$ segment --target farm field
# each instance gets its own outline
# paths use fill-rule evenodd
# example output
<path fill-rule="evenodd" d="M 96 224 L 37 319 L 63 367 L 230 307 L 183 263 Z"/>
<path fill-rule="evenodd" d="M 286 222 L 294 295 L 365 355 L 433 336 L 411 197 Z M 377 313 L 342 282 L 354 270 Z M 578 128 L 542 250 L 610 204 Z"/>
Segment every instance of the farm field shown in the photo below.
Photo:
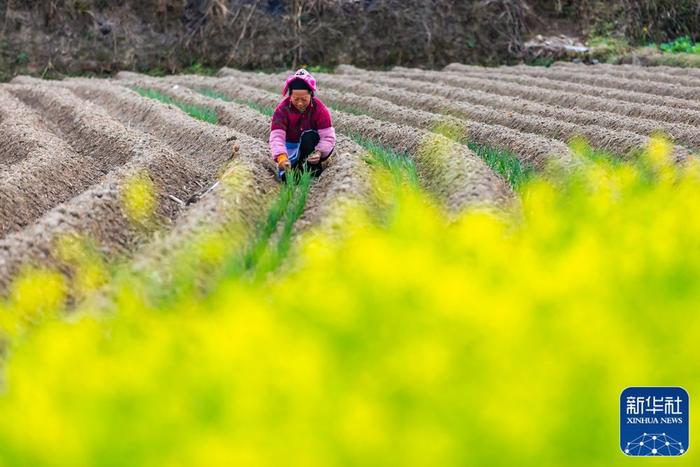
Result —
<path fill-rule="evenodd" d="M 54 82 L 20 75 L 0 89 L 0 465 L 619 465 L 627 460 L 618 447 L 618 396 L 627 385 L 683 386 L 691 394 L 700 389 L 699 355 L 700 261 L 700 76 L 689 70 L 625 66 L 557 64 L 549 68 L 520 66 L 491 68 L 453 64 L 438 72 L 400 67 L 376 72 L 342 64 L 332 73 L 315 73 L 320 97 L 331 110 L 338 139 L 329 167 L 316 179 L 304 171 L 278 183 L 267 143 L 271 116 L 288 73 L 261 73 L 222 68 L 217 76 L 175 75 L 160 78 L 122 71 L 112 79 L 68 78 Z M 676 462 L 695 466 L 697 455 L 692 447 Z"/>

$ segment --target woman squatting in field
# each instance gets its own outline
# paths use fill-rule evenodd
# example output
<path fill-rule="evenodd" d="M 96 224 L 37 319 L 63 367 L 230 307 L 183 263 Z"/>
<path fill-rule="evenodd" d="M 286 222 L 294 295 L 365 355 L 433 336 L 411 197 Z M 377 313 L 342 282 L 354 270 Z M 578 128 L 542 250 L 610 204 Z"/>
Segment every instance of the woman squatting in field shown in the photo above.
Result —
<path fill-rule="evenodd" d="M 275 109 L 272 119 L 269 140 L 270 149 L 278 168 L 278 177 L 283 181 L 285 172 L 291 168 L 301 167 L 305 164 L 314 175 L 319 175 L 327 165 L 336 141 L 336 137 L 329 111 L 322 101 L 315 96 L 316 88 L 316 81 L 305 69 L 300 69 L 285 80 L 283 91 L 285 97 Z"/>

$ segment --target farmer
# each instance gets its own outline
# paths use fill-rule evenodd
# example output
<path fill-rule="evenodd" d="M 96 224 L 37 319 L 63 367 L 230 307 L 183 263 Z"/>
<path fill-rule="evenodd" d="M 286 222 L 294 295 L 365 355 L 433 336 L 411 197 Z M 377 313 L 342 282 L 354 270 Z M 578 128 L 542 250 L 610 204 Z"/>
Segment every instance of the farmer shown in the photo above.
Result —
<path fill-rule="evenodd" d="M 330 112 L 320 99 L 314 96 L 316 89 L 316 80 L 304 69 L 300 69 L 286 79 L 282 93 L 285 97 L 276 108 L 272 118 L 269 144 L 272 155 L 278 167 L 278 177 L 283 181 L 285 172 L 291 168 L 301 167 L 305 164 L 315 176 L 320 174 L 332 153 L 336 140 L 335 131 L 333 127 Z"/>

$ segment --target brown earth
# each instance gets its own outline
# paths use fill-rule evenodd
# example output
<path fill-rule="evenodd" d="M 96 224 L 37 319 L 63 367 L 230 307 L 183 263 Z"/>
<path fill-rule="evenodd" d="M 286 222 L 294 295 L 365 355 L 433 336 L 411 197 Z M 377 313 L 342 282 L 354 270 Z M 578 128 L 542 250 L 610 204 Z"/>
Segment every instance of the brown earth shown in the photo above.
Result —
<path fill-rule="evenodd" d="M 452 116 L 461 117 L 458 119 L 471 129 L 476 128 L 476 132 L 468 132 L 467 136 L 474 135 L 479 136 L 479 127 L 474 125 L 487 125 L 501 135 L 496 137 L 497 141 L 491 140 L 493 147 L 501 147 L 511 151 L 529 164 L 541 167 L 552 161 L 560 165 L 567 165 L 572 163 L 572 156 L 569 150 L 565 145 L 558 141 L 496 125 L 485 124 L 478 120 L 461 105 L 447 99 L 438 96 L 426 95 L 385 86 L 365 83 L 358 80 L 350 80 L 341 76 L 320 74 L 316 76 L 323 88 L 329 88 L 364 96 L 372 96 L 390 104 L 394 104 L 404 109 L 414 109 L 420 111 L 427 111 L 441 116 L 448 121 Z M 266 78 L 261 74 L 246 73 L 236 76 L 236 81 L 256 82 L 266 83 L 267 89 L 273 89 L 274 83 L 274 78 Z M 319 93 L 322 97 L 324 92 L 322 87 Z M 487 140 L 483 138 L 483 144 L 488 144 Z M 501 127 L 504 131 L 498 132 Z"/>
<path fill-rule="evenodd" d="M 354 112 L 363 112 L 373 117 L 397 123 L 402 123 L 425 130 L 451 129 L 461 141 L 470 141 L 480 145 L 507 150 L 515 154 L 522 160 L 540 166 L 551 159 L 565 165 L 571 163 L 571 155 L 569 149 L 561 142 L 536 135 L 517 131 L 500 125 L 492 125 L 438 113 L 443 106 L 441 101 L 437 106 L 426 108 L 428 111 L 403 105 L 404 92 L 397 91 L 394 95 L 394 101 L 381 91 L 376 93 L 378 87 L 365 83 L 344 81 L 342 77 L 318 76 L 323 87 L 318 94 L 325 102 L 340 109 L 346 108 Z M 241 80 L 259 83 L 272 92 L 278 86 L 279 78 L 275 75 L 262 76 L 258 74 L 245 74 L 237 77 Z"/>
<path fill-rule="evenodd" d="M 553 105 L 542 104 L 535 101 L 509 98 L 486 92 L 463 87 L 467 85 L 473 87 L 480 87 L 487 78 L 479 78 L 475 81 L 461 76 L 454 76 L 448 73 L 441 73 L 440 77 L 434 78 L 441 83 L 445 83 L 450 88 L 450 92 L 443 91 L 441 95 L 463 101 L 502 109 L 508 112 L 514 112 L 552 118 L 582 126 L 600 127 L 600 129 L 632 132 L 642 136 L 648 136 L 655 133 L 662 132 L 671 137 L 676 143 L 681 144 L 691 150 L 700 149 L 700 134 L 698 127 L 682 123 L 672 123 L 637 117 L 633 118 L 604 111 L 590 111 L 582 108 L 568 109 Z M 402 73 L 395 76 L 404 77 L 422 82 L 433 79 L 432 75 L 420 72 L 412 73 Z M 413 87 L 418 90 L 423 84 Z"/>
<path fill-rule="evenodd" d="M 674 76 L 685 76 L 700 79 L 700 69 L 692 67 L 667 66 L 660 64 L 649 67 L 650 72 L 658 72 Z M 646 69 L 646 67 L 641 67 L 638 65 L 623 63 L 625 64 L 615 65 L 625 70 Z M 700 66 L 700 56 L 691 56 L 695 59 L 697 66 Z"/>
<path fill-rule="evenodd" d="M 71 273 L 54 254 L 55 241 L 63 235 L 74 233 L 86 234 L 98 242 L 103 253 L 113 259 L 138 249 L 142 257 L 157 261 L 167 257 L 175 244 L 182 244 L 183 239 L 217 226 L 227 226 L 231 217 L 236 217 L 251 229 L 262 216 L 272 193 L 276 192 L 277 184 L 272 177 L 272 163 L 267 146 L 259 137 L 266 136 L 269 123 L 263 115 L 239 104 L 222 102 L 220 112 L 231 117 L 227 124 L 255 137 L 251 137 L 191 119 L 179 110 L 141 97 L 119 86 L 114 86 L 103 81 L 76 79 L 50 85 L 54 93 L 70 103 L 51 111 L 57 118 L 85 107 L 115 122 L 120 121 L 128 128 L 127 135 L 138 134 L 159 144 L 185 165 L 196 167 L 205 174 L 190 173 L 164 184 L 158 181 L 178 175 L 178 167 L 151 156 L 135 156 L 124 165 L 107 174 L 104 181 L 46 214 L 32 226 L 2 240 L 0 263 L 0 289 L 4 289 L 14 275 L 27 263 L 56 266 Z M 328 167 L 312 186 L 306 210 L 295 227 L 297 233 L 317 224 L 330 215 L 332 206 L 337 200 L 354 198 L 358 201 L 369 194 L 368 168 L 361 158 L 364 153 L 354 142 L 340 136 L 335 154 Z M 171 209 L 161 220 L 174 220 L 174 226 L 169 234 L 148 241 L 149 236 L 129 223 L 121 210 L 120 189 L 128 174 L 145 169 L 157 185 L 159 195 L 159 213 L 163 214 L 163 208 Z M 210 185 L 231 154 L 233 143 L 239 147 L 230 170 L 244 170 L 252 174 L 253 186 L 236 194 L 235 203 L 220 185 L 191 207 L 184 209 L 165 195 L 171 193 L 182 200 Z M 55 106 L 51 96 L 38 97 L 49 84 L 21 77 L 10 88 L 30 100 L 36 97 L 35 105 Z M 189 93 L 190 103 L 209 104 L 211 100 L 182 87 L 175 94 L 180 98 Z M 85 122 L 81 122 L 75 132 L 85 132 Z M 188 184 L 193 185 L 183 193 L 179 188 Z M 70 132 L 65 128 L 60 130 L 62 138 Z M 62 118 L 63 126 L 71 127 L 71 123 Z M 136 146 L 132 150 L 143 152 L 143 147 Z M 92 102 L 83 101 L 79 96 Z"/>
<path fill-rule="evenodd" d="M 64 141 L 47 130 L 38 114 L 16 99 L 3 88 L 0 92 L 0 105 L 4 111 L 14 112 L 6 117 L 2 140 L 3 145 L 0 154 L 3 160 L 12 162 L 0 171 L 0 237 L 6 234 L 23 228 L 52 207 L 77 195 L 104 174 L 92 159 L 85 159 Z"/>
<path fill-rule="evenodd" d="M 382 144 L 399 153 L 405 153 L 414 158 L 419 174 L 426 188 L 444 202 L 450 211 L 456 212 L 471 204 L 494 203 L 499 206 L 507 203 L 511 196 L 502 179 L 497 176 L 475 155 L 465 146 L 452 142 L 441 136 L 430 132 L 388 122 L 383 122 L 364 115 L 355 115 L 337 110 L 333 111 L 334 125 L 338 131 L 347 135 L 359 136 Z M 243 87 L 234 80 L 222 80 L 221 84 L 214 89 L 225 93 L 234 98 L 252 100 L 267 106 L 276 105 L 281 98 L 265 90 L 266 86 L 261 84 L 261 91 Z M 443 154 L 435 157 L 426 155 L 425 148 L 430 144 L 449 149 L 453 157 Z M 258 79 L 266 79 L 265 75 L 249 74 L 251 85 Z M 255 98 L 260 94 L 264 94 L 264 98 Z M 217 80 L 209 78 L 211 84 Z"/>
<path fill-rule="evenodd" d="M 169 193 L 184 198 L 197 188 L 198 171 L 190 171 L 185 159 L 171 152 L 160 151 L 158 145 L 152 146 L 145 140 L 138 149 L 140 154 L 123 166 L 109 173 L 103 180 L 67 202 L 55 207 L 29 226 L 0 240 L 0 289 L 4 289 L 12 278 L 24 265 L 35 264 L 46 266 L 62 266 L 61 260 L 54 256 L 55 242 L 62 236 L 76 234 L 88 237 L 97 242 L 101 251 L 106 257 L 114 259 L 131 250 L 145 238 L 143 229 L 129 221 L 122 208 L 121 194 L 124 183 L 131 175 L 145 172 L 157 188 L 157 211 L 162 223 L 176 217 L 179 212 L 178 206 L 164 194 Z"/>
<path fill-rule="evenodd" d="M 186 199 L 211 183 L 218 169 L 231 155 L 231 143 L 224 139 L 218 143 L 226 143 L 226 155 L 220 150 L 221 160 L 200 151 L 182 155 L 164 145 L 151 135 L 127 127 L 129 132 L 135 133 L 133 150 L 136 155 L 122 166 L 108 174 L 101 182 L 64 204 L 57 206 L 25 229 L 5 237 L 0 243 L 0 288 L 4 288 L 24 264 L 35 263 L 46 265 L 60 265 L 60 261 L 54 256 L 55 241 L 64 234 L 78 233 L 93 238 L 108 257 L 115 257 L 131 251 L 147 238 L 142 229 L 131 224 L 122 211 L 120 194 L 124 181 L 132 174 L 145 171 L 153 181 L 157 192 L 157 213 L 163 223 L 173 219 L 181 212 L 181 207 L 167 196 L 172 195 L 180 199 Z M 205 126 L 191 119 L 178 110 L 155 103 L 162 107 L 148 110 L 152 114 L 160 115 L 176 128 L 178 119 L 187 123 L 179 128 Z M 185 142 L 193 134 L 182 131 L 177 141 L 174 136 L 167 141 L 173 146 L 186 147 Z M 93 92 L 92 84 L 65 82 L 60 85 L 67 87 L 74 86 L 86 93 Z M 117 95 L 124 90 L 120 87 L 107 88 L 103 81 L 99 86 L 102 93 L 113 92 Z M 75 96 L 73 108 L 80 108 L 82 100 Z M 227 137 L 245 138 L 240 133 L 230 133 Z M 138 116 L 138 107 L 132 107 L 134 116 Z M 274 184 L 264 171 L 261 175 Z M 32 82 L 23 78 L 24 83 Z"/>
<path fill-rule="evenodd" d="M 666 108 L 667 112 L 679 109 L 683 112 L 682 117 L 686 118 L 690 117 L 694 122 L 697 118 L 697 113 L 700 109 L 700 102 L 669 96 L 656 95 L 645 92 L 639 92 L 633 88 L 625 89 L 610 88 L 581 83 L 575 83 L 552 79 L 545 76 L 536 77 L 519 74 L 505 67 L 497 68 L 474 67 L 456 64 L 452 64 L 447 72 L 454 73 L 458 75 L 502 81 L 529 86 L 544 90 L 560 91 L 574 95 L 602 97 L 608 99 L 628 103 L 643 104 L 642 108 L 653 110 L 657 108 Z M 682 122 L 683 120 L 678 117 L 671 122 Z"/>
<path fill-rule="evenodd" d="M 369 193 L 368 168 L 361 158 L 365 151 L 349 139 L 341 137 L 338 141 L 334 153 L 327 167 L 312 185 L 305 210 L 295 227 L 297 233 L 317 224 L 328 214 L 334 201 L 338 199 L 351 200 L 364 199 Z M 157 90 L 181 102 L 212 109 L 216 112 L 220 124 L 227 126 L 263 141 L 269 136 L 270 119 L 247 105 L 207 97 L 190 89 L 186 82 L 196 90 L 198 82 L 203 88 L 214 89 L 205 85 L 209 81 L 205 78 L 191 80 L 174 77 L 168 80 L 157 79 L 134 73 L 123 72 L 117 75 L 117 82 L 130 86 L 142 86 Z"/>
<path fill-rule="evenodd" d="M 13 164 L 27 157 L 35 151 L 42 150 L 42 142 L 44 138 L 55 138 L 45 131 L 36 114 L 20 101 L 9 93 L 3 87 L 0 91 L 0 170 L 4 170 Z"/>
<path fill-rule="evenodd" d="M 571 72 L 609 76 L 628 79 L 646 80 L 666 84 L 671 83 L 677 85 L 693 87 L 700 87 L 700 76 L 693 76 L 688 73 L 678 74 L 667 73 L 657 69 L 645 69 L 641 67 L 636 67 L 628 68 L 624 66 L 604 64 L 589 65 L 570 62 L 555 62 L 552 66 L 553 69 L 563 69 Z"/>
<path fill-rule="evenodd" d="M 648 137 L 627 131 L 615 131 L 592 125 L 578 125 L 550 117 L 544 117 L 537 115 L 527 115 L 519 113 L 499 111 L 486 106 L 463 104 L 460 99 L 464 94 L 464 90 L 455 86 L 432 82 L 432 77 L 408 74 L 407 75 L 419 80 L 399 77 L 392 73 L 393 78 L 386 78 L 379 74 L 371 74 L 370 80 L 374 83 L 388 87 L 399 87 L 420 94 L 431 94 L 442 98 L 444 103 L 442 113 L 457 112 L 464 117 L 478 120 L 486 123 L 503 125 L 521 131 L 540 134 L 567 143 L 575 137 L 584 137 L 590 142 L 592 146 L 598 149 L 625 155 L 632 153 L 647 145 Z M 685 148 L 675 146 L 674 151 L 676 160 L 685 160 L 691 152 Z M 484 87 L 490 87 L 489 83 L 484 79 Z"/>
<path fill-rule="evenodd" d="M 555 68 L 517 67 L 518 68 L 500 67 L 504 71 L 536 77 L 547 78 L 560 81 L 592 85 L 601 88 L 624 89 L 633 89 L 638 92 L 648 93 L 657 96 L 668 96 L 686 100 L 697 100 L 700 96 L 700 89 L 682 86 L 674 82 L 662 83 L 638 79 L 627 79 L 601 75 L 594 73 L 579 73 L 565 69 Z"/>
<path fill-rule="evenodd" d="M 0 87 L 0 279 L 0 290 L 5 290 L 14 276 L 27 264 L 52 265 L 70 276 L 72 268 L 55 255 L 55 242 L 64 235 L 79 234 L 91 238 L 110 262 L 136 254 L 135 269 L 158 263 L 165 281 L 172 251 L 203 232 L 239 225 L 252 235 L 279 187 L 273 176 L 275 169 L 267 144 L 270 118 L 247 104 L 270 108 L 280 101 L 279 89 L 285 74 L 262 74 L 223 69 L 221 78 L 178 76 L 158 79 L 122 72 L 116 80 L 75 79 L 48 82 L 22 77 Z M 566 166 L 580 161 L 565 144 L 574 136 L 583 135 L 596 147 L 624 155 L 635 154 L 648 143 L 648 133 L 660 129 L 688 147 L 674 147 L 676 160 L 686 160 L 700 144 L 700 112 L 693 109 L 696 104 L 663 83 L 674 70 L 606 69 L 588 85 L 568 82 L 569 65 L 555 79 L 527 76 L 528 72 L 466 68 L 455 65 L 441 73 L 402 68 L 381 74 L 343 65 L 337 74 L 316 74 L 320 87 L 319 96 L 333 108 L 334 124 L 340 136 L 329 167 L 313 182 L 304 212 L 294 228 L 295 239 L 311 227 L 329 224 L 343 201 L 372 202 L 371 167 L 364 161 L 368 153 L 351 138 L 360 137 L 408 156 L 415 162 L 421 184 L 453 213 L 471 205 L 509 206 L 518 199 L 502 179 L 466 146 L 466 142 L 507 150 L 539 169 L 553 161 Z M 132 223 L 123 211 L 121 195 L 125 182 L 134 174 L 145 174 L 156 186 L 156 222 L 146 227 Z M 218 125 L 198 121 L 176 107 L 143 97 L 129 88 L 137 85 L 160 91 L 181 103 L 210 108 L 217 114 Z M 219 179 L 227 180 L 233 173 L 246 179 L 232 192 L 225 182 L 206 192 Z M 228 98 L 216 99 L 196 91 L 215 90 Z M 693 74 L 681 75 L 683 84 L 690 89 Z M 645 98 L 658 105 L 630 101 Z M 178 200 L 192 200 L 187 207 Z M 577 94 L 576 86 L 587 91 Z"/>

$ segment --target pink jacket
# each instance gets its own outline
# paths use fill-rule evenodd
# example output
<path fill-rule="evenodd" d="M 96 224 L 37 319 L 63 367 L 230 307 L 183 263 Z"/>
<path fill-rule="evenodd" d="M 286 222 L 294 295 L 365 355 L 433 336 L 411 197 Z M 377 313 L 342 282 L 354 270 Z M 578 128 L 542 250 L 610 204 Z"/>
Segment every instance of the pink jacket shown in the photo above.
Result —
<path fill-rule="evenodd" d="M 336 143 L 336 136 L 330 113 L 322 101 L 316 97 L 312 98 L 308 108 L 302 113 L 291 104 L 290 98 L 286 97 L 276 108 L 272 118 L 269 145 L 273 158 L 280 154 L 287 154 L 286 142 L 299 142 L 301 133 L 306 130 L 313 129 L 318 131 L 320 139 L 316 149 L 320 151 L 322 160 L 327 158 Z"/>
<path fill-rule="evenodd" d="M 313 129 L 318 131 L 320 139 L 316 149 L 320 151 L 322 160 L 327 158 L 336 143 L 336 137 L 330 113 L 324 103 L 316 97 L 312 97 L 309 107 L 302 114 L 291 104 L 289 96 L 285 98 L 276 108 L 272 118 L 271 129 L 269 140 L 269 145 L 273 158 L 280 154 L 287 154 L 286 142 L 299 142 L 301 133 L 306 130 Z M 305 69 L 299 69 L 285 80 L 282 95 L 286 96 L 291 82 L 296 79 L 302 79 L 308 84 L 314 94 L 316 90 L 316 80 Z"/>

